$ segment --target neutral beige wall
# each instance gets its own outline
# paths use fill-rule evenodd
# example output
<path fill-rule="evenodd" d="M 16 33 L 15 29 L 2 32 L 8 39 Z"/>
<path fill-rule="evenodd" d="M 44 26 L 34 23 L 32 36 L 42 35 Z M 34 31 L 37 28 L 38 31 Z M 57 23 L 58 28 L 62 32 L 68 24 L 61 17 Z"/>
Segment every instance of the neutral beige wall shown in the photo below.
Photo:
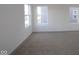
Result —
<path fill-rule="evenodd" d="M 31 26 L 27 28 L 25 28 L 25 25 L 24 22 L 25 24 L 24 20 L 25 22 L 24 17 L 24 5 L 22 4 L 13 4 L 15 5 L 8 4 L 10 5 L 6 4 L 8 5 L 5 4 L 1 5 L 0 3 L 0 51 L 3 50 L 7 50 L 8 51 L 8 55 L 9 54 L 21 43 L 32 33 L 32 27 Z"/>
<path fill-rule="evenodd" d="M 79 5 L 73 5 L 59 4 L 52 4 L 48 5 L 32 5 L 33 15 L 33 32 L 47 31 L 78 31 L 79 29 L 79 24 L 72 24 L 68 21 L 70 20 L 69 13 L 69 8 L 72 7 L 79 7 Z M 48 25 L 46 26 L 38 26 L 36 23 L 36 6 L 48 6 Z"/>

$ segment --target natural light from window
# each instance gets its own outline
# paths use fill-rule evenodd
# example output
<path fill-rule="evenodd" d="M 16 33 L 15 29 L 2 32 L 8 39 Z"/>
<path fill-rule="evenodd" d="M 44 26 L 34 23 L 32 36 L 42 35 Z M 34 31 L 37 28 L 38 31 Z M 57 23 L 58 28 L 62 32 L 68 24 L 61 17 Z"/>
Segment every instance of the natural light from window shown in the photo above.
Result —
<path fill-rule="evenodd" d="M 30 6 L 25 4 L 24 6 L 24 10 L 25 14 L 24 12 L 25 18 L 25 28 L 28 27 L 29 27 L 30 23 Z"/>
<path fill-rule="evenodd" d="M 43 25 L 47 25 L 48 23 L 48 7 L 46 6 L 37 6 L 37 24 Z"/>

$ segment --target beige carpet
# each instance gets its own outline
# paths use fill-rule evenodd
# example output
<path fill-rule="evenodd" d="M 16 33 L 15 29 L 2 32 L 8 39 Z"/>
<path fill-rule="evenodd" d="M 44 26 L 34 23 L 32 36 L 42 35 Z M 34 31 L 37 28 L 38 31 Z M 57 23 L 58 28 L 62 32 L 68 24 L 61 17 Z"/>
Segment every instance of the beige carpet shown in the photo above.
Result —
<path fill-rule="evenodd" d="M 78 55 L 79 53 L 79 32 L 49 32 L 45 33 L 32 33 L 32 35 L 21 44 L 16 50 L 16 51 L 13 52 L 13 54 L 18 55 Z"/>

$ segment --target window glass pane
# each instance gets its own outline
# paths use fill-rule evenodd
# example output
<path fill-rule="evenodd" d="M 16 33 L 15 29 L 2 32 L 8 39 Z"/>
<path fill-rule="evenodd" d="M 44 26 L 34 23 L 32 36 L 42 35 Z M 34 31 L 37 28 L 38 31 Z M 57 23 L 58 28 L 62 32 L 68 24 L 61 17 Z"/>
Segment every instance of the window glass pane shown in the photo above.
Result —
<path fill-rule="evenodd" d="M 37 23 L 40 24 L 48 24 L 48 10 L 47 6 L 40 6 L 38 7 L 37 8 Z"/>
<path fill-rule="evenodd" d="M 29 13 L 29 6 L 28 5 L 24 5 L 25 15 L 28 15 Z"/>
<path fill-rule="evenodd" d="M 41 15 L 41 7 L 37 7 L 37 15 Z"/>
<path fill-rule="evenodd" d="M 28 14 L 29 15 L 31 15 L 31 6 L 29 5 L 28 11 L 29 9 Z"/>
<path fill-rule="evenodd" d="M 39 24 L 41 24 L 41 16 L 37 16 L 38 25 Z"/>
<path fill-rule="evenodd" d="M 48 24 L 48 9 L 45 5 L 43 8 L 42 6 L 42 16 L 41 14 L 42 18 L 41 20 L 42 24 Z"/>
<path fill-rule="evenodd" d="M 75 7 L 71 7 L 70 10 L 70 23 L 74 23 L 72 24 L 76 23 L 79 23 L 79 8 Z"/>
<path fill-rule="evenodd" d="M 25 16 L 25 27 L 29 26 L 30 22 L 29 24 L 29 16 Z"/>

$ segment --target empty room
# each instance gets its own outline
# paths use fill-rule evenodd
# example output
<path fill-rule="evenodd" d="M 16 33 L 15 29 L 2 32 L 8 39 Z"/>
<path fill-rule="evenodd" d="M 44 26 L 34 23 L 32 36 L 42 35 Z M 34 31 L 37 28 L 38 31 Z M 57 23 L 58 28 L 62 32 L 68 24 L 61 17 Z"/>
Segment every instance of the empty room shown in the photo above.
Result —
<path fill-rule="evenodd" d="M 0 4 L 0 54 L 3 55 L 7 55 L 5 54 L 10 55 L 79 55 L 79 4 Z"/>

